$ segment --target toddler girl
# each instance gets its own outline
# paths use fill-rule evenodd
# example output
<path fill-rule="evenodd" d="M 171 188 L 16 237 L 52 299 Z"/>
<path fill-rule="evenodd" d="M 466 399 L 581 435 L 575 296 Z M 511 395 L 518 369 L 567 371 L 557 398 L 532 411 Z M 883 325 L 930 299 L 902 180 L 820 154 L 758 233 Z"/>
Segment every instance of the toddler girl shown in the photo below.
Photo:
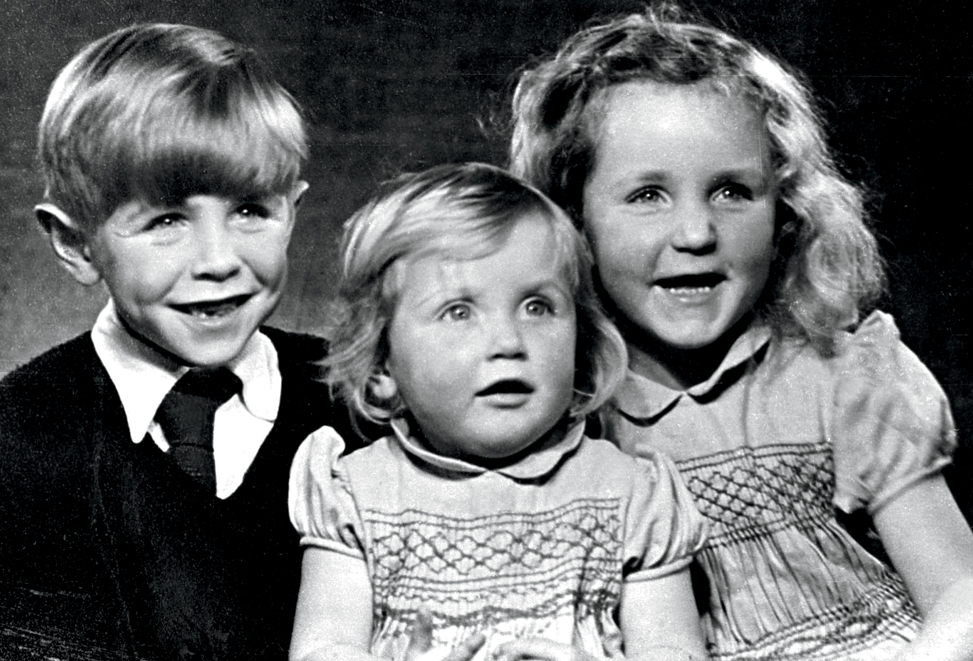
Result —
<path fill-rule="evenodd" d="M 681 659 L 704 654 L 687 567 L 702 539 L 701 518 L 667 462 L 648 453 L 638 462 L 608 443 L 583 436 L 584 416 L 603 403 L 625 372 L 625 343 L 598 308 L 590 279 L 591 257 L 567 216 L 540 193 L 491 165 L 444 166 L 398 180 L 349 220 L 343 242 L 343 279 L 327 377 L 334 390 L 370 421 L 390 421 L 394 434 L 341 458 L 342 439 L 325 427 L 306 440 L 292 466 L 290 514 L 306 548 L 291 658 L 407 658 L 431 645 L 410 645 L 410 631 L 422 608 L 430 609 L 418 628 L 432 637 L 430 658 L 471 659 L 600 659 L 624 654 L 632 658 Z"/>
<path fill-rule="evenodd" d="M 811 659 L 970 658 L 973 654 L 973 539 L 941 476 L 956 441 L 947 399 L 929 372 L 901 342 L 891 317 L 879 312 L 858 316 L 881 289 L 881 267 L 875 240 L 863 222 L 860 192 L 837 173 L 809 94 L 796 77 L 777 61 L 725 32 L 681 19 L 676 10 L 666 7 L 589 27 L 570 38 L 555 56 L 522 73 L 514 98 L 513 168 L 567 209 L 592 241 L 600 291 L 629 346 L 630 373 L 605 417 L 606 435 L 636 457 L 659 450 L 673 458 L 712 531 L 698 559 L 708 602 L 703 624 L 711 653 L 718 659 Z"/>

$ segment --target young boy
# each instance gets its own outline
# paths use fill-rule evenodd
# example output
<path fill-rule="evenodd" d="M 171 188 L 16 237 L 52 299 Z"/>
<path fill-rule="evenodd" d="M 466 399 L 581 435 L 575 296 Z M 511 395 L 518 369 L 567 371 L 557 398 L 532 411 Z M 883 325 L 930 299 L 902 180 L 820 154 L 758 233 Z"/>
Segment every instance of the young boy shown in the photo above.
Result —
<path fill-rule="evenodd" d="M 111 297 L 90 331 L 33 360 L 0 381 L 0 592 L 0 657 L 148 659 L 285 659 L 300 575 L 300 548 L 287 514 L 287 475 L 295 449 L 313 429 L 334 422 L 327 390 L 315 380 L 315 364 L 326 353 L 322 340 L 261 327 L 281 298 L 296 208 L 307 185 L 298 177 L 306 152 L 304 125 L 293 99 L 269 76 L 252 52 L 213 32 L 186 26 L 155 24 L 122 29 L 89 45 L 68 64 L 54 83 L 40 125 L 39 152 L 48 190 L 36 213 L 61 264 L 84 286 L 104 281 Z"/>

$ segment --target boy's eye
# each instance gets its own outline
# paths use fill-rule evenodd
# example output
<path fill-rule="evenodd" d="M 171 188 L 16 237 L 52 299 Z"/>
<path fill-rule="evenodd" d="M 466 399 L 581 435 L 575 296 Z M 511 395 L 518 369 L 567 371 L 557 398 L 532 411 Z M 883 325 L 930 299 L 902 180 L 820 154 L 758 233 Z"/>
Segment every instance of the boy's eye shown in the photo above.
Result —
<path fill-rule="evenodd" d="M 258 219 L 268 218 L 271 214 L 269 208 L 263 204 L 255 203 L 247 203 L 240 205 L 237 209 L 237 213 L 241 216 L 248 218 L 260 218 Z"/>
<path fill-rule="evenodd" d="M 458 303 L 449 306 L 448 308 L 441 313 L 440 318 L 446 321 L 461 321 L 468 320 L 471 316 L 471 311 L 470 306 L 464 303 Z"/>
<path fill-rule="evenodd" d="M 145 228 L 148 230 L 164 230 L 174 227 L 183 221 L 184 217 L 180 214 L 176 213 L 167 213 L 152 217 L 147 223 Z"/>
<path fill-rule="evenodd" d="M 541 299 L 531 299 L 526 303 L 525 308 L 527 315 L 537 317 L 552 314 L 554 310 L 553 306 L 548 301 Z"/>

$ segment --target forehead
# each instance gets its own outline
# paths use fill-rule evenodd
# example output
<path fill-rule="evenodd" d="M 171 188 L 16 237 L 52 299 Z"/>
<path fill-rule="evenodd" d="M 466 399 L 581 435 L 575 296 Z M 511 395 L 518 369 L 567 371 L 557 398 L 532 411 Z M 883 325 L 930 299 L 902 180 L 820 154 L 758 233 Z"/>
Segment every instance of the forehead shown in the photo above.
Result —
<path fill-rule="evenodd" d="M 613 86 L 605 90 L 600 101 L 600 120 L 595 130 L 597 158 L 610 151 L 613 159 L 651 156 L 658 159 L 673 160 L 698 158 L 702 162 L 745 162 L 757 167 L 763 166 L 769 156 L 769 145 L 761 117 L 752 105 L 741 95 L 729 95 L 712 83 L 685 85 L 669 84 L 650 81 L 634 81 Z"/>
<path fill-rule="evenodd" d="M 570 290 L 568 245 L 556 235 L 549 219 L 540 212 L 531 212 L 519 217 L 509 231 L 494 246 L 454 244 L 445 243 L 396 262 L 400 294 L 405 289 L 468 288 L 499 289 L 505 287 L 521 287 L 540 286 L 546 283 Z"/>

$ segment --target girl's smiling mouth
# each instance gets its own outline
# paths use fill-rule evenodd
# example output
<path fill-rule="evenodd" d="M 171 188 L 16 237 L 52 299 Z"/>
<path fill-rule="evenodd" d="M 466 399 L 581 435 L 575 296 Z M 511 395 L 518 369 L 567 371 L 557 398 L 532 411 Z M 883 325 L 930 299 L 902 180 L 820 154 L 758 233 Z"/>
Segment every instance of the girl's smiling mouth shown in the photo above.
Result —
<path fill-rule="evenodd" d="M 708 273 L 691 274 L 660 278 L 654 281 L 654 285 L 676 296 L 689 296 L 706 294 L 710 292 L 727 279 L 725 275 L 715 272 L 706 272 Z"/>

